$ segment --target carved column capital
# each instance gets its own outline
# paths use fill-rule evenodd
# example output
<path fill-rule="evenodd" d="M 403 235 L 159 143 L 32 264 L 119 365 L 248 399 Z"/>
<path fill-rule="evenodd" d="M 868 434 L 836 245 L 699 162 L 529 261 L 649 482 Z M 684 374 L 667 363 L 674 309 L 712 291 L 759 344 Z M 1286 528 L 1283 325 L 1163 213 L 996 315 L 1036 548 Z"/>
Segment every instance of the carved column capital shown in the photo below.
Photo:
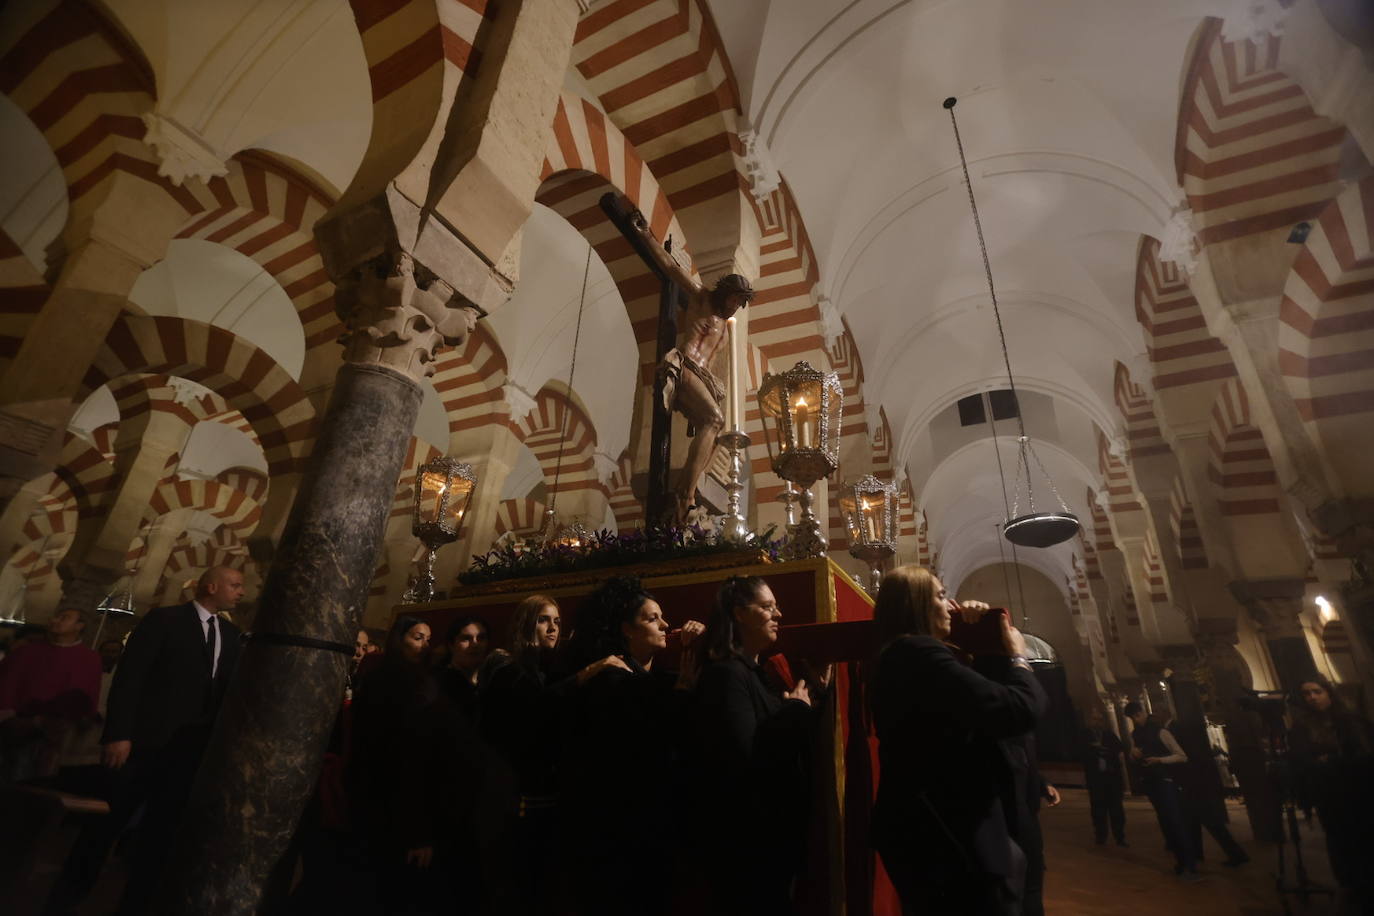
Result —
<path fill-rule="evenodd" d="M 405 252 L 392 256 L 384 255 L 361 264 L 340 284 L 335 295 L 336 309 L 348 329 L 343 341 L 347 362 L 384 367 L 418 382 L 433 374 L 435 356 L 440 347 L 462 345 L 473 328 L 481 310 L 455 293 L 452 287 Z"/>
<path fill-rule="evenodd" d="M 1240 580 L 1230 583 L 1228 587 L 1236 599 L 1247 608 L 1269 638 L 1290 637 L 1302 637 L 1303 633 L 1300 619 L 1306 587 L 1304 580 L 1294 578 L 1264 580 Z"/>
<path fill-rule="evenodd" d="M 156 111 L 142 114 L 145 127 L 144 142 L 155 149 L 159 158 L 158 174 L 171 180 L 174 185 L 181 186 L 189 177 L 204 181 L 227 174 L 227 164 L 208 143 L 173 119 Z"/>

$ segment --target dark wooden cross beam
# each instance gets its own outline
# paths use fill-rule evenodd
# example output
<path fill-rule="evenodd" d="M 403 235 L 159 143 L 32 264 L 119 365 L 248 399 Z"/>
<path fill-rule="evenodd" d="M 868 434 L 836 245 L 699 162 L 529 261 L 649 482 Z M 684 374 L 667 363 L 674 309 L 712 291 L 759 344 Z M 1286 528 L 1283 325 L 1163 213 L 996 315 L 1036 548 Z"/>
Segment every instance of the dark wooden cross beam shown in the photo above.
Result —
<path fill-rule="evenodd" d="M 619 194 L 608 192 L 599 199 L 601 208 L 653 274 L 660 280 L 660 295 L 655 356 L 655 367 L 659 366 L 667 353 L 676 345 L 678 303 L 683 291 L 673 277 L 661 267 L 649 251 L 645 239 L 631 224 L 631 212 Z M 670 500 L 671 411 L 662 405 L 665 379 L 656 371 L 653 391 L 650 459 L 645 507 L 647 525 L 658 525 L 668 518 L 673 504 Z"/>

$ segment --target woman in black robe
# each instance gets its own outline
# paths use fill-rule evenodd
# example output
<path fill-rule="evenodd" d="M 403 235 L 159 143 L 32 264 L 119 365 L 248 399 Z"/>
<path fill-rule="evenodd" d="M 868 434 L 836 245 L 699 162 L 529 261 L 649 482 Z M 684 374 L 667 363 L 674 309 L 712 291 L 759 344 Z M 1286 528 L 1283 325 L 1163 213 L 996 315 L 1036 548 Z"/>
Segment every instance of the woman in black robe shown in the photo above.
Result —
<path fill-rule="evenodd" d="M 1004 657 L 981 673 L 965 665 L 942 640 L 949 636 L 952 605 L 938 579 L 925 568 L 904 565 L 884 576 L 875 608 L 880 648 L 870 695 L 882 771 L 873 816 L 873 840 L 907 913 L 1009 916 L 1018 912 L 1027 859 L 1012 837 L 1004 800 L 1017 798 L 1015 776 L 999 741 L 1030 733 L 1047 702 L 1026 661 L 1023 639 L 1004 614 L 999 627 Z"/>
<path fill-rule="evenodd" d="M 1309 813 L 1314 807 L 1325 834 L 1332 872 L 1341 890 L 1340 913 L 1374 913 L 1374 797 L 1374 724 L 1348 708 L 1328 678 L 1313 674 L 1301 682 L 1289 738 L 1297 802 Z"/>
<path fill-rule="evenodd" d="M 472 910 L 460 907 L 449 884 L 455 873 L 466 873 L 468 864 L 460 860 L 454 825 L 467 823 L 472 790 L 480 778 L 480 762 L 472 758 L 473 738 L 464 718 L 453 709 L 427 668 L 431 634 L 428 623 L 403 615 L 392 626 L 381 662 L 359 680 L 352 705 L 353 747 L 347 776 L 354 826 L 372 864 L 375 881 L 375 912 L 403 914 L 458 913 Z"/>
<path fill-rule="evenodd" d="M 683 655 L 678 672 L 655 665 L 655 655 L 666 648 L 669 624 L 656 600 L 632 577 L 611 578 L 588 597 L 578 611 L 577 626 L 568 648 L 572 666 L 605 662 L 597 672 L 579 676 L 580 686 L 568 694 L 563 771 L 566 848 L 574 860 L 573 879 L 580 911 L 587 916 L 653 916 L 666 910 L 674 888 L 672 878 L 679 845 L 676 831 L 680 794 L 672 789 L 685 779 L 680 764 L 680 740 L 685 729 L 695 668 L 693 643 L 704 627 L 692 620 L 682 626 Z"/>
<path fill-rule="evenodd" d="M 766 581 L 756 577 L 731 577 L 719 590 L 714 611 L 703 638 L 703 664 L 697 687 L 695 721 L 698 790 L 696 834 L 702 862 L 712 886 L 712 913 L 766 915 L 793 913 L 792 885 L 804 860 L 809 814 L 809 753 L 817 719 L 805 679 L 788 691 L 771 679 L 759 660 L 776 644 L 782 614 Z"/>

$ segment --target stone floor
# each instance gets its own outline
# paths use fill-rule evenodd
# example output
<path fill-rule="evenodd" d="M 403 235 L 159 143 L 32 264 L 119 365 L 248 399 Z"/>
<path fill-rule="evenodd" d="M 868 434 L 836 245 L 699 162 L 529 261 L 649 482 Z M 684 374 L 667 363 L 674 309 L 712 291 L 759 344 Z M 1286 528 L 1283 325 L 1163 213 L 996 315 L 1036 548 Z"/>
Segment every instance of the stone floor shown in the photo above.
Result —
<path fill-rule="evenodd" d="M 1085 790 L 1064 788 L 1061 806 L 1041 811 L 1047 858 L 1045 909 L 1052 916 L 1144 916 L 1151 913 L 1172 916 L 1265 916 L 1285 913 L 1276 890 L 1277 847 L 1254 843 L 1244 809 L 1237 804 L 1231 807 L 1231 830 L 1253 861 L 1235 870 L 1220 866 L 1222 855 L 1210 836 L 1204 835 L 1204 881 L 1186 885 L 1172 875 L 1172 858 L 1164 849 L 1160 830 L 1148 801 L 1143 797 L 1126 799 L 1128 849 L 1094 844 Z M 1312 881 L 1331 887 L 1330 872 L 1320 831 L 1316 824 L 1302 826 L 1304 860 Z M 1333 911 L 1331 897 L 1315 897 L 1305 905 L 1293 896 L 1288 897 L 1292 913 L 1325 916 Z M 1289 882 L 1294 878 L 1290 847 Z"/>

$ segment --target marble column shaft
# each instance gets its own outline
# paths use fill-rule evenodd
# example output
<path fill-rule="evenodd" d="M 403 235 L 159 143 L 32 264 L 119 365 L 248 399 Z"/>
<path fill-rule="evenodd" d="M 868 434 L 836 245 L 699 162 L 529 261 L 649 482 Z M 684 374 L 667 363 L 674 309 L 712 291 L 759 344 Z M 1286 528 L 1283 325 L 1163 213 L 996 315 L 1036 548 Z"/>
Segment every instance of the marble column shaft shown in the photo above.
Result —
<path fill-rule="evenodd" d="M 342 699 L 349 655 L 327 650 L 248 641 L 201 766 L 175 850 L 168 863 L 160 912 L 212 914 L 253 912 L 265 880 L 286 847 L 317 778 L 323 751 Z M 262 593 L 254 632 L 300 636 L 352 646 L 394 490 L 423 394 L 414 380 L 380 366 L 349 364 L 343 365 L 306 474 Z"/>

